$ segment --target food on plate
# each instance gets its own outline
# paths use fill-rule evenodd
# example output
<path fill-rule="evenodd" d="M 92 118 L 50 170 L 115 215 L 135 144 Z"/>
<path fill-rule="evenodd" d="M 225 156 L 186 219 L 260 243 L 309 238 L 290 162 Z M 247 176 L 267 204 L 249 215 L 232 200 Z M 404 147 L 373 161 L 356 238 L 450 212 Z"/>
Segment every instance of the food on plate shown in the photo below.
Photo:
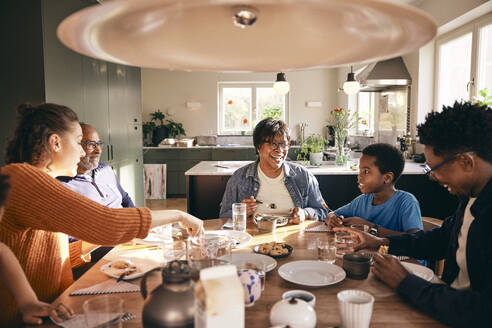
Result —
<path fill-rule="evenodd" d="M 285 255 L 289 253 L 289 250 L 285 243 L 281 243 L 271 242 L 270 243 L 266 243 L 259 245 L 258 250 L 258 252 L 265 255 L 269 255 L 276 256 Z"/>
<path fill-rule="evenodd" d="M 118 260 L 111 263 L 111 267 L 115 268 L 116 269 L 127 269 L 133 266 L 134 267 L 133 263 L 127 260 Z"/>
<path fill-rule="evenodd" d="M 388 252 L 389 246 L 383 246 L 383 245 L 379 247 L 378 253 L 383 254 L 388 254 Z"/>

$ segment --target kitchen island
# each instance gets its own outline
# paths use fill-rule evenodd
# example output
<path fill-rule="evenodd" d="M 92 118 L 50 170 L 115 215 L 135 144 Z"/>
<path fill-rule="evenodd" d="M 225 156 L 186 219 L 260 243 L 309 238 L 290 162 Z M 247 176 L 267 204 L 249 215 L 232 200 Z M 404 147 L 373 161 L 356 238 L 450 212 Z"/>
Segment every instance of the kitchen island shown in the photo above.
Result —
<path fill-rule="evenodd" d="M 227 182 L 232 174 L 239 168 L 252 162 L 250 161 L 202 161 L 185 172 L 187 185 L 186 189 L 188 212 L 202 219 L 212 219 L 219 217 L 220 205 Z M 397 183 L 396 188 L 412 193 L 419 200 L 422 216 L 444 219 L 453 213 L 458 203 L 457 198 L 449 194 L 448 191 L 435 182 L 431 181 L 424 175 L 422 166 L 418 163 L 407 161 L 402 175 Z M 322 196 L 330 208 L 335 209 L 349 202 L 360 194 L 357 184 L 357 178 L 358 170 L 352 170 L 348 165 L 343 167 L 337 166 L 332 162 L 323 162 L 323 166 L 314 166 L 306 165 L 307 169 L 317 178 Z"/>

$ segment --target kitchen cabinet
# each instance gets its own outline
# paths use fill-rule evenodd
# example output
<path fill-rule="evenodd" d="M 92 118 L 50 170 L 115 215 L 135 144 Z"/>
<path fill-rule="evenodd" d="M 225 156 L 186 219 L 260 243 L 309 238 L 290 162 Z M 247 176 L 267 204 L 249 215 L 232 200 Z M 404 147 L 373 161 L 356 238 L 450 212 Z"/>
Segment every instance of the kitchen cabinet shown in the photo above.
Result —
<path fill-rule="evenodd" d="M 23 37 L 24 42 L 12 42 L 7 45 L 10 54 L 16 54 L 4 62 L 4 66 L 9 65 L 8 75 L 9 79 L 23 81 L 16 86 L 17 93 L 8 94 L 0 99 L 4 108 L 14 109 L 17 104 L 27 101 L 38 103 L 43 101 L 57 103 L 70 107 L 77 113 L 80 121 L 94 126 L 106 144 L 101 159 L 115 169 L 121 179 L 125 180 L 126 189 L 136 201 L 136 205 L 143 206 L 143 158 L 141 146 L 142 137 L 141 124 L 141 82 L 140 69 L 106 62 L 83 56 L 68 49 L 59 42 L 56 36 L 56 28 L 62 20 L 74 12 L 93 3 L 76 0 L 43 0 L 35 3 L 25 0 L 13 1 L 7 0 L 6 10 L 1 12 L 3 17 L 9 17 L 8 21 L 24 22 L 16 25 L 16 35 Z M 6 115 L 7 119 L 0 123 L 11 136 L 13 132 L 11 127 L 14 123 L 11 115 Z M 32 67 L 26 72 L 23 67 L 27 64 L 36 63 L 36 67 Z M 23 49 L 22 43 L 28 43 L 27 49 Z M 27 96 L 35 94 L 34 98 Z"/>

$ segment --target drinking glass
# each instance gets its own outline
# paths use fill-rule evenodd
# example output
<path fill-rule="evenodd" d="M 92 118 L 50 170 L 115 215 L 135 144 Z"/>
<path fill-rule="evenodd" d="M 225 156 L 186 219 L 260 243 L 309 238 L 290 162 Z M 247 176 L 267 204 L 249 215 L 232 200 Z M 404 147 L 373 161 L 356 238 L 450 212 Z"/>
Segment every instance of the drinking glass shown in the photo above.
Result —
<path fill-rule="evenodd" d="M 232 205 L 232 214 L 233 226 L 233 230 L 238 231 L 242 231 L 242 232 L 246 231 L 246 204 L 244 203 L 235 203 L 233 204 Z"/>
<path fill-rule="evenodd" d="M 336 252 L 336 256 L 339 257 L 343 257 L 344 254 L 353 253 L 354 251 L 354 242 L 352 237 L 350 233 L 346 232 L 337 232 L 335 235 Z"/>
<path fill-rule="evenodd" d="M 318 260 L 326 262 L 332 264 L 335 262 L 336 258 L 336 246 L 332 244 L 327 240 L 319 239 L 317 243 L 317 250 Z"/>
<path fill-rule="evenodd" d="M 180 260 L 184 259 L 186 255 L 187 247 L 186 243 L 183 241 L 174 241 L 171 243 L 164 243 L 163 246 L 163 256 L 165 263 L 170 262 L 176 260 Z"/>
<path fill-rule="evenodd" d="M 83 309 L 85 316 L 87 327 L 95 327 L 111 320 L 124 313 L 123 306 L 124 308 L 124 301 L 120 297 L 112 295 L 103 295 L 87 299 L 83 304 Z M 122 323 L 121 321 L 113 325 L 106 327 L 122 327 Z"/>

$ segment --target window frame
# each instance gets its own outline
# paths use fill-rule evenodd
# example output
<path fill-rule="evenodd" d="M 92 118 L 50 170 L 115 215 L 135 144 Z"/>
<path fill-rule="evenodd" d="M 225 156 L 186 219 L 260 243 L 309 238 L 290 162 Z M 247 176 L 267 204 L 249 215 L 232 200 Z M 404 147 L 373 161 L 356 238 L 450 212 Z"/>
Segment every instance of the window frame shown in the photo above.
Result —
<path fill-rule="evenodd" d="M 223 98 L 223 88 L 251 88 L 251 103 L 250 114 L 248 120 L 252 123 L 253 115 L 254 114 L 258 120 L 257 101 L 257 88 L 273 88 L 274 82 L 270 81 L 222 81 L 217 83 L 217 134 L 224 136 L 232 136 L 242 135 L 240 130 L 225 131 L 223 127 L 224 121 L 223 111 L 224 107 Z M 290 91 L 284 97 L 284 120 L 288 126 L 290 119 Z M 247 136 L 253 133 L 254 126 L 252 126 L 250 130 L 246 131 Z"/>
<path fill-rule="evenodd" d="M 489 13 L 472 21 L 458 28 L 444 34 L 438 37 L 435 42 L 434 67 L 434 73 L 435 79 L 434 83 L 433 106 L 432 111 L 441 111 L 441 108 L 437 108 L 439 101 L 439 89 L 440 75 L 439 77 L 440 52 L 441 46 L 446 43 L 461 37 L 468 33 L 472 34 L 471 62 L 469 79 L 467 83 L 469 84 L 468 93 L 468 100 L 471 101 L 478 95 L 478 76 L 479 72 L 478 70 L 480 51 L 480 29 L 486 26 L 492 24 L 492 13 Z M 492 90 L 492 85 L 490 89 Z"/>

